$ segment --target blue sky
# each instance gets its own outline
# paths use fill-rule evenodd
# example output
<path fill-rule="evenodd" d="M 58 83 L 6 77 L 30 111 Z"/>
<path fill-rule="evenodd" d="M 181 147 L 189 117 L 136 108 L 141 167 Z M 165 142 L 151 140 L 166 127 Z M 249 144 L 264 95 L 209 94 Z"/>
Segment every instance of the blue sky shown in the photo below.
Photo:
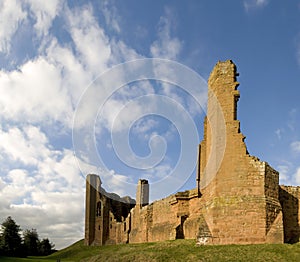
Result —
<path fill-rule="evenodd" d="M 200 104 L 186 90 L 166 82 L 151 80 L 135 81 L 121 87 L 105 100 L 101 108 L 99 102 L 105 92 L 101 89 L 102 73 L 111 71 L 114 66 L 131 60 L 145 58 L 164 58 L 178 62 L 190 68 L 206 80 L 217 61 L 232 59 L 238 67 L 241 97 L 238 106 L 238 115 L 249 153 L 270 164 L 280 172 L 280 184 L 299 185 L 300 181 L 300 76 L 300 0 L 287 2 L 262 0 L 226 1 L 70 1 L 0 0 L 0 218 L 2 222 L 9 214 L 24 228 L 37 228 L 41 237 L 47 237 L 55 243 L 57 248 L 63 247 L 83 237 L 85 176 L 88 172 L 100 174 L 106 190 L 134 197 L 136 181 L 140 178 L 148 178 L 151 183 L 152 201 L 177 191 L 195 187 L 195 175 L 193 171 L 178 169 L 181 175 L 172 178 L 173 172 L 184 158 L 184 164 L 194 167 L 196 146 L 202 138 L 205 92 L 199 87 Z M 78 131 L 92 121 L 94 136 L 89 140 Z M 110 86 L 123 82 L 121 75 L 112 75 Z M 168 67 L 161 67 L 156 73 L 172 75 Z M 96 154 L 88 149 L 92 140 L 97 150 Z M 95 95 L 83 100 L 88 91 L 96 91 Z M 82 139 L 74 146 L 72 134 Z M 188 153 L 181 149 L 186 145 L 192 149 Z M 189 139 L 183 135 L 188 129 Z"/>

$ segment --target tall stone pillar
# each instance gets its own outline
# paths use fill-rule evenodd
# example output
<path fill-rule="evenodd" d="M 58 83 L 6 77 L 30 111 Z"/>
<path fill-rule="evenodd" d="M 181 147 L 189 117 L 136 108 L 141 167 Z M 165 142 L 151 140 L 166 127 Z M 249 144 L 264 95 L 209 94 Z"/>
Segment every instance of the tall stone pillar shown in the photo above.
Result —
<path fill-rule="evenodd" d="M 84 244 L 87 245 L 92 245 L 95 240 L 95 228 L 96 224 L 97 208 L 97 197 L 99 188 L 101 185 L 101 181 L 98 175 L 90 174 L 86 176 L 86 198 L 85 219 L 85 239 Z"/>
<path fill-rule="evenodd" d="M 140 207 L 140 208 L 144 206 L 149 204 L 149 186 L 148 181 L 144 179 L 140 179 L 138 182 L 136 196 L 136 205 Z"/>

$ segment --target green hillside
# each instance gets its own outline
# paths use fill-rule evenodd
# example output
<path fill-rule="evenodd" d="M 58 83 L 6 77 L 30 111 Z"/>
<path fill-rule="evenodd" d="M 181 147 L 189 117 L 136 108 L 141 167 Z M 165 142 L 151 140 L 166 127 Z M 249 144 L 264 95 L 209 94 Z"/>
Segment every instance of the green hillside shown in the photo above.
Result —
<path fill-rule="evenodd" d="M 62 262 L 67 261 L 120 261 L 124 262 L 129 261 L 219 261 L 295 261 L 300 261 L 300 244 L 289 245 L 285 244 L 240 245 L 212 246 L 196 246 L 194 240 L 180 240 L 138 244 L 115 245 L 99 247 L 88 247 L 83 245 L 83 239 L 70 246 L 47 257 L 34 257 L 25 259 L 7 258 L 0 258 L 0 261 L 32 261 L 39 262 L 58 261 Z"/>

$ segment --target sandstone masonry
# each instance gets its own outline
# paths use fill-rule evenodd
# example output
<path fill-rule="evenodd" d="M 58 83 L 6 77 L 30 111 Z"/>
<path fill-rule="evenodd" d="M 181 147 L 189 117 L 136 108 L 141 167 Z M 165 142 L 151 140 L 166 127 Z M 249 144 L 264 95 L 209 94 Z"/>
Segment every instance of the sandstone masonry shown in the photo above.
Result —
<path fill-rule="evenodd" d="M 199 146 L 197 177 L 197 187 L 191 190 L 180 192 L 158 201 L 149 204 L 149 185 L 147 180 L 138 181 L 136 201 L 128 197 L 122 198 L 115 194 L 106 192 L 101 186 L 101 181 L 98 175 L 87 175 L 86 184 L 85 245 L 150 242 L 177 239 L 191 239 L 196 238 L 199 244 L 234 244 L 299 242 L 299 224 L 300 214 L 299 209 L 300 187 L 286 186 L 279 186 L 279 173 L 266 162 L 262 162 L 256 157 L 250 156 L 244 142 L 245 137 L 240 131 L 240 123 L 237 119 L 237 105 L 239 96 L 236 67 L 231 60 L 223 62 L 218 62 L 211 74 L 208 83 L 208 96 L 207 115 L 204 122 L 204 137 Z"/>

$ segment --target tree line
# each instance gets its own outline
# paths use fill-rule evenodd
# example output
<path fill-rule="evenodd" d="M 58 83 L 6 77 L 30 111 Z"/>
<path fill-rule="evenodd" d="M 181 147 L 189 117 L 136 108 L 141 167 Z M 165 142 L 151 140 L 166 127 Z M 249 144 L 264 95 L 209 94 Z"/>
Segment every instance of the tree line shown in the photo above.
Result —
<path fill-rule="evenodd" d="M 30 230 L 26 229 L 21 236 L 21 230 L 19 225 L 17 225 L 15 221 L 9 216 L 1 225 L 0 238 L 0 256 L 9 256 L 20 257 L 42 255 L 40 256 L 48 255 L 54 252 L 54 244 L 51 243 L 48 238 L 43 238 L 45 239 L 40 240 L 36 229 L 32 229 Z"/>

